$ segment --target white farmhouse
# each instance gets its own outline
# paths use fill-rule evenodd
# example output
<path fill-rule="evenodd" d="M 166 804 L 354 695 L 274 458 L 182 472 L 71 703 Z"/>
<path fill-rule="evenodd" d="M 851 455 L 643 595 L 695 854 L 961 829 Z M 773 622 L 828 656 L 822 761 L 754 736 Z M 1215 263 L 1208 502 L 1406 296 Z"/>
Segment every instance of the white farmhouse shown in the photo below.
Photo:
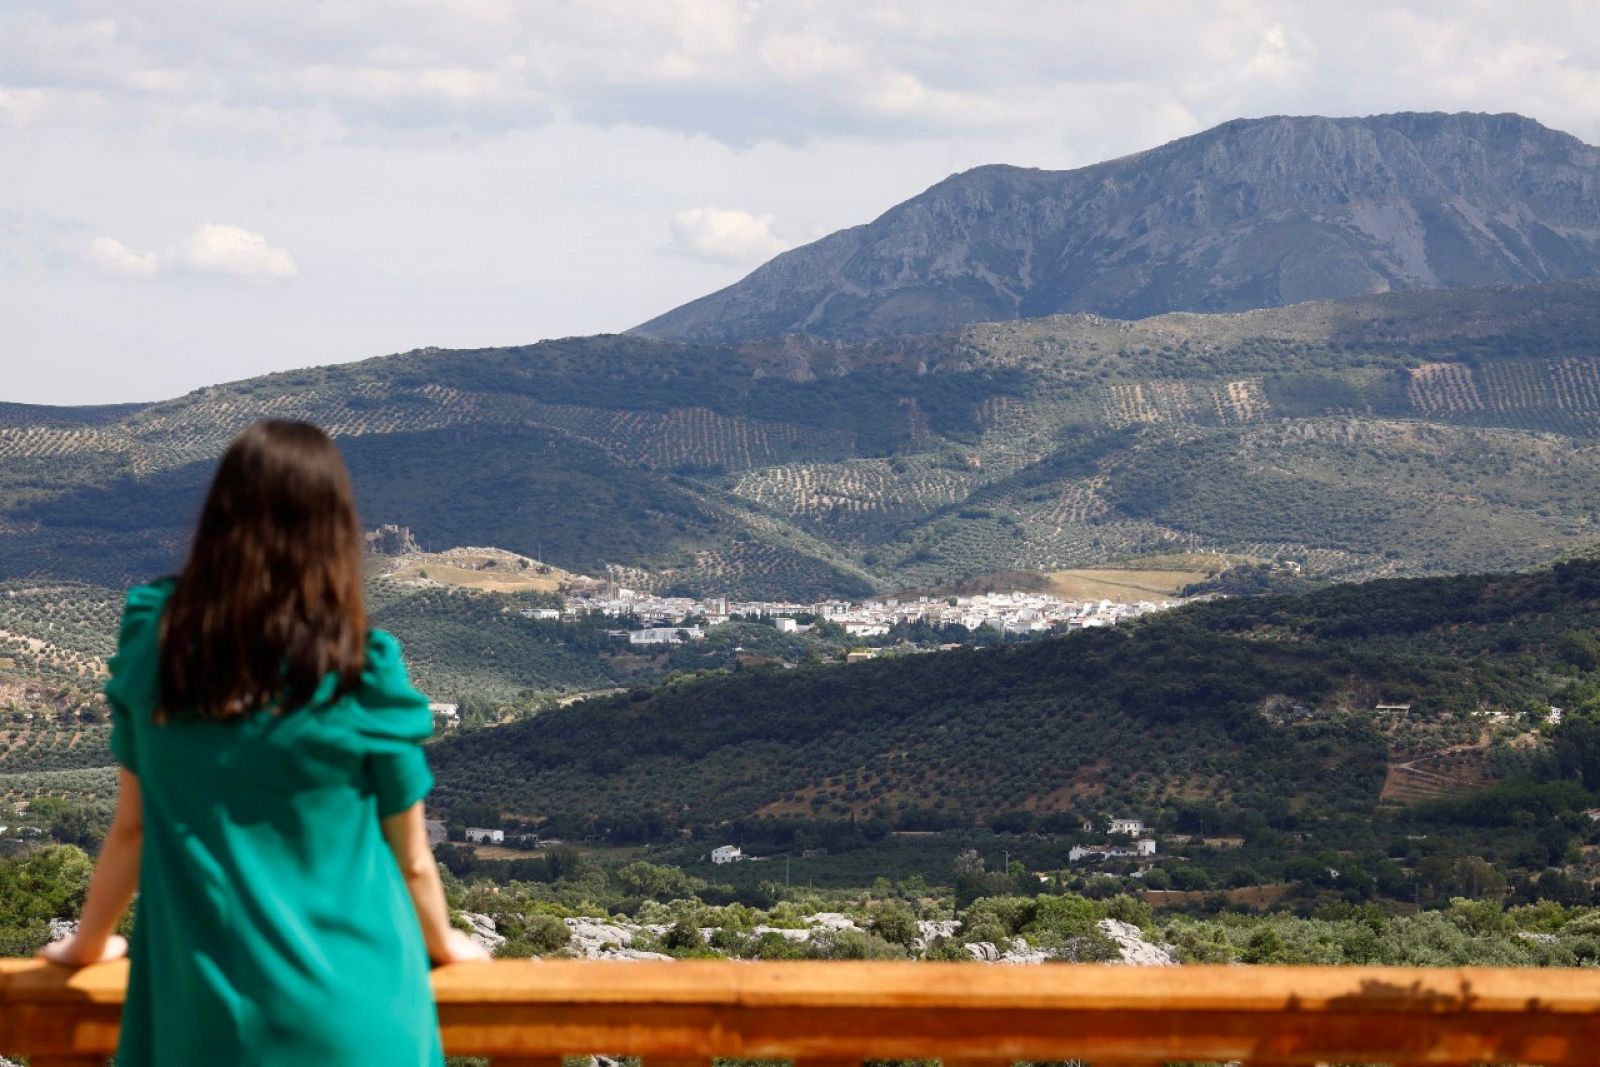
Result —
<path fill-rule="evenodd" d="M 686 627 L 658 626 L 630 632 L 628 636 L 630 644 L 680 644 L 686 640 L 693 641 L 704 640 L 706 635 L 699 626 Z"/>
<path fill-rule="evenodd" d="M 465 831 L 466 840 L 473 843 L 482 844 L 504 844 L 504 830 L 473 827 L 468 827 Z"/>
<path fill-rule="evenodd" d="M 1069 851 L 1069 863 L 1077 863 L 1086 859 L 1104 860 L 1118 858 L 1136 858 L 1154 856 L 1156 852 L 1156 841 L 1145 837 L 1136 841 L 1132 847 L 1105 845 L 1076 845 Z"/>
<path fill-rule="evenodd" d="M 1145 826 L 1141 819 L 1119 819 L 1113 818 L 1111 823 L 1109 832 L 1113 834 L 1124 834 L 1137 837 L 1145 832 Z"/>
<path fill-rule="evenodd" d="M 724 845 L 713 849 L 711 855 L 713 864 L 722 864 L 738 862 L 744 859 L 741 848 L 733 845 Z"/>

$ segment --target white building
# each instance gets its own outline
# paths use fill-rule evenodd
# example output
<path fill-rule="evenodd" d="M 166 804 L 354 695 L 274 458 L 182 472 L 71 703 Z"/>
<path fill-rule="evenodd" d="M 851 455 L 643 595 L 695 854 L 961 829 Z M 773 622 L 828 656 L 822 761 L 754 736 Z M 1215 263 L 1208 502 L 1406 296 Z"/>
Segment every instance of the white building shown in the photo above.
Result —
<path fill-rule="evenodd" d="M 504 844 L 504 830 L 473 827 L 468 827 L 465 831 L 466 840 L 473 843 L 482 844 Z"/>
<path fill-rule="evenodd" d="M 1148 838 L 1136 840 L 1133 847 L 1104 845 L 1079 845 L 1072 848 L 1069 853 L 1069 863 L 1076 863 L 1089 858 L 1104 860 L 1114 858 L 1134 858 L 1155 856 L 1156 852 L 1156 841 Z"/>
<path fill-rule="evenodd" d="M 843 623 L 843 627 L 846 633 L 853 636 L 883 636 L 888 634 L 890 628 L 888 624 L 875 622 L 850 620 Z"/>
<path fill-rule="evenodd" d="M 548 608 L 530 608 L 520 611 L 521 617 L 539 620 L 555 620 L 561 617 L 560 609 Z"/>
<path fill-rule="evenodd" d="M 713 864 L 722 864 L 738 862 L 744 859 L 741 848 L 737 846 L 726 845 L 713 848 L 711 855 Z"/>
<path fill-rule="evenodd" d="M 782 633 L 796 633 L 799 629 L 799 624 L 796 619 L 787 617 L 780 617 L 774 620 L 774 624 L 777 630 Z"/>
<path fill-rule="evenodd" d="M 460 726 L 459 706 L 454 703 L 430 703 L 429 708 L 433 718 L 433 722 L 436 729 L 450 729 Z"/>
<path fill-rule="evenodd" d="M 660 626 L 631 631 L 628 635 L 629 643 L 634 645 L 651 644 L 682 644 L 686 639 L 692 641 L 704 640 L 706 635 L 699 626 L 686 627 Z"/>
<path fill-rule="evenodd" d="M 1113 834 L 1126 834 L 1132 836 L 1142 835 L 1145 831 L 1145 827 L 1141 819 L 1117 819 L 1113 818 L 1111 824 L 1109 832 Z"/>

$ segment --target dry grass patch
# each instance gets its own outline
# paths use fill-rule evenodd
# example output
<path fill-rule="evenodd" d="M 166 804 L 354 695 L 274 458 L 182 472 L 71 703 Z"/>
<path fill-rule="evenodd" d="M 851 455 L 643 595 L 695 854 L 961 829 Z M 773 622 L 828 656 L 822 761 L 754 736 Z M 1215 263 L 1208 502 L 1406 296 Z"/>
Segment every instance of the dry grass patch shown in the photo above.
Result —
<path fill-rule="evenodd" d="M 571 573 L 518 554 L 498 549 L 458 548 L 439 553 L 413 553 L 390 560 L 382 576 L 393 581 L 411 583 L 428 582 L 453 587 L 503 593 L 556 592 L 575 576 Z"/>
<path fill-rule="evenodd" d="M 1088 601 L 1109 600 L 1118 604 L 1174 598 L 1183 588 L 1210 577 L 1209 572 L 1196 570 L 1141 570 L 1107 568 L 1103 569 L 1084 569 L 1050 572 L 1048 592 L 1070 601 Z"/>

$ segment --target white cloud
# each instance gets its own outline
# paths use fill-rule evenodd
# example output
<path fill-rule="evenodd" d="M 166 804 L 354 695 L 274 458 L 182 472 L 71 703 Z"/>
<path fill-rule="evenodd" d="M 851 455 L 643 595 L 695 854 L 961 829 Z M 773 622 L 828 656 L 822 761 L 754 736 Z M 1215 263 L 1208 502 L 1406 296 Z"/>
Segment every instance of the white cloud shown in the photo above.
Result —
<path fill-rule="evenodd" d="M 115 277 L 142 279 L 153 277 L 161 266 L 160 258 L 156 253 L 135 251 L 113 237 L 99 236 L 90 241 L 85 248 L 84 259 L 90 267 L 99 273 Z"/>
<path fill-rule="evenodd" d="M 17 125 L 26 125 L 38 120 L 45 113 L 46 103 L 46 93 L 39 89 L 8 89 L 0 86 L 0 121 Z"/>
<path fill-rule="evenodd" d="M 1600 144 L 1600 20 L 1587 0 L 1449 3 L 1444 0 L 1121 0 L 650 0 L 339 0 L 0 0 L 0 158 L 7 165 L 0 225 L 0 314 L 35 380 L 8 375 L 2 400 L 144 399 L 312 358 L 332 361 L 429 344 L 471 346 L 621 329 L 722 286 L 788 245 L 867 220 L 954 172 L 990 162 L 1059 170 L 1139 151 L 1233 118 L 1278 114 L 1360 115 L 1399 110 L 1516 111 Z M 235 223 L 247 236 L 192 232 L 201 219 Z M 312 272 L 317 284 L 250 284 Z M 217 361 L 216 335 L 232 336 L 225 365 Z"/>
<path fill-rule="evenodd" d="M 1600 74 L 1600 19 L 1584 17 L 1582 4 L 1543 0 L 1504 5 L 1358 0 L 1318 7 L 1291 0 L 1238 0 L 1190 4 L 1137 0 L 1111 5 L 1078 0 L 811 0 L 805 3 L 757 3 L 746 0 L 586 0 L 581 4 L 416 0 L 243 0 L 219 7 L 194 0 L 111 6 L 100 0 L 20 0 L 0 17 L 0 120 L 39 122 L 43 100 L 71 92 L 100 96 L 139 118 L 179 122 L 200 103 L 214 102 L 245 115 L 264 110 L 299 116 L 321 135 L 347 138 L 445 129 L 482 137 L 569 120 L 609 128 L 638 125 L 702 134 L 741 148 L 769 139 L 797 145 L 840 135 L 902 141 L 932 136 L 1048 134 L 1068 119 L 1096 118 L 1096 131 L 1138 128 L 1145 113 L 1184 109 L 1205 125 L 1246 114 L 1421 109 L 1520 110 L 1593 140 L 1598 131 L 1593 87 Z"/>
<path fill-rule="evenodd" d="M 282 280 L 294 277 L 298 272 L 294 260 L 286 249 L 269 244 L 263 235 L 232 225 L 206 224 L 196 228 L 180 245 L 175 260 L 177 266 L 194 273 L 218 275 L 247 280 Z"/>
<path fill-rule="evenodd" d="M 753 266 L 789 248 L 791 244 L 774 233 L 775 217 L 769 214 L 757 215 L 743 210 L 714 207 L 695 207 L 676 212 L 671 219 L 672 250 L 682 255 L 715 263 L 739 266 Z"/>
<path fill-rule="evenodd" d="M 272 244 L 261 234 L 234 225 L 206 224 L 195 227 L 178 245 L 159 252 L 139 250 L 107 234 L 76 243 L 80 251 L 77 261 L 104 277 L 139 280 L 201 275 L 246 282 L 282 281 L 295 277 L 299 270 L 287 249 Z M 34 234 L 34 243 L 60 246 L 63 238 L 42 231 Z"/>

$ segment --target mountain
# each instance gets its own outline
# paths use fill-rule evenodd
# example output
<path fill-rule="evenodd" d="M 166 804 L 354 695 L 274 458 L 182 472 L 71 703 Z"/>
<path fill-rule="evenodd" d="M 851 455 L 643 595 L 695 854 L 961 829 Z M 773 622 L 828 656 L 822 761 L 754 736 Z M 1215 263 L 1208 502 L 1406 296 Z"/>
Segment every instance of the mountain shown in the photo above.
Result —
<path fill-rule="evenodd" d="M 778 256 L 740 282 L 639 325 L 631 332 L 669 340 L 727 342 L 795 332 L 847 339 L 932 331 L 967 322 L 1008 320 L 1080 311 L 1133 319 L 1171 311 L 1233 311 L 1399 290 L 1557 281 L 1591 276 L 1600 271 L 1600 150 L 1518 115 L 1404 113 L 1363 118 L 1281 117 L 1237 120 L 1149 151 L 1067 172 L 988 165 L 950 177 L 878 218 Z"/>
<path fill-rule="evenodd" d="M 1600 560 L 1576 559 L 1532 573 L 1390 581 L 1338 586 L 1297 597 L 1244 598 L 1196 604 L 1108 630 L 1088 630 L 1028 644 L 788 671 L 746 671 L 586 702 L 489 731 L 446 739 L 432 750 L 444 804 L 496 806 L 518 818 L 551 818 L 564 836 L 619 825 L 704 826 L 761 816 L 885 820 L 906 830 L 989 823 L 1016 811 L 1035 817 L 1157 813 L 1193 805 L 1298 817 L 1301 830 L 1394 807 L 1461 797 L 1506 776 L 1583 777 L 1589 790 L 1600 784 L 1600 728 L 1578 723 L 1600 707 L 1593 679 L 1600 657 L 1592 626 L 1600 601 Z M 1553 746 L 1539 733 L 1553 701 L 1565 704 L 1574 727 Z M 1054 823 L 1075 830 L 1076 817 Z"/>
<path fill-rule="evenodd" d="M 1054 571 L 1149 555 L 1212 553 L 1294 562 L 1315 578 L 1505 570 L 1534 565 L 1590 545 L 1600 532 L 1600 282 L 1396 293 L 1226 315 L 1168 314 L 1134 322 L 1073 314 L 851 343 L 796 336 L 729 346 L 610 335 L 473 351 L 425 350 L 215 386 L 166 402 L 116 409 L 0 409 L 0 577 L 116 584 L 175 568 L 217 454 L 251 420 L 274 415 L 314 419 L 337 435 L 355 477 L 365 523 L 409 526 L 423 550 L 489 545 L 638 588 L 803 599 L 937 586 L 999 570 Z"/>

